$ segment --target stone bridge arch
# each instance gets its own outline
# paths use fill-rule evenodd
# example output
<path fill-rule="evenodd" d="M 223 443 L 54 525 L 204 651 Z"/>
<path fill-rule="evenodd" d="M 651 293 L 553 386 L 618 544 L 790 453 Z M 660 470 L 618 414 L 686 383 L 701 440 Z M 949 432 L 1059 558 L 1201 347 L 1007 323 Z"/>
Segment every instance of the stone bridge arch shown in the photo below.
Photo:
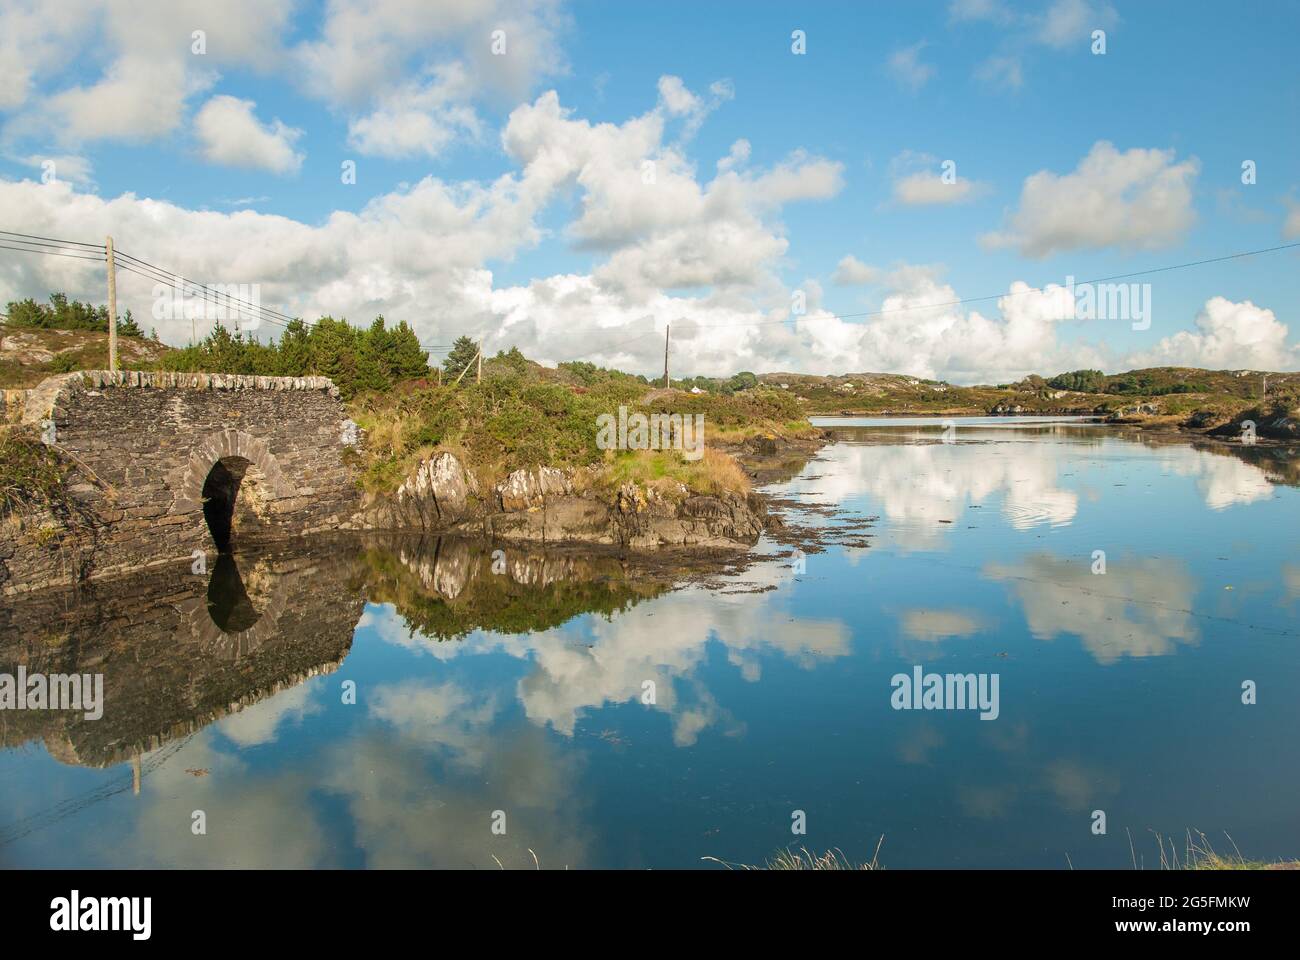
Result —
<path fill-rule="evenodd" d="M 224 553 L 231 548 L 239 513 L 255 522 L 243 524 L 255 534 L 266 534 L 271 504 L 295 497 L 295 489 L 288 482 L 267 441 L 242 430 L 225 429 L 203 438 L 191 449 L 186 472 L 180 483 L 180 494 L 184 502 L 201 504 L 209 531 L 218 550 Z M 255 491 L 244 490 L 246 481 L 258 484 Z"/>
<path fill-rule="evenodd" d="M 37 425 L 73 466 L 68 492 L 98 519 L 84 565 L 91 577 L 102 577 L 150 565 L 194 558 L 196 551 L 211 557 L 229 548 L 232 530 L 256 540 L 286 538 L 352 526 L 361 501 L 353 464 L 345 454 L 356 439 L 334 383 L 323 377 L 285 378 L 207 374 L 87 371 L 47 379 L 22 397 L 22 420 Z"/>

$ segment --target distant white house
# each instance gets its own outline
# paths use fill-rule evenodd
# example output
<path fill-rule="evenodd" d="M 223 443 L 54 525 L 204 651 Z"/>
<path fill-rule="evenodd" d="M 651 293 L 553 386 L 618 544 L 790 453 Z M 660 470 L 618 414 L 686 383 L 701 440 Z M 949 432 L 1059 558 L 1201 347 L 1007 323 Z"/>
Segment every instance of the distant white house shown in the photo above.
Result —
<path fill-rule="evenodd" d="M 706 392 L 697 386 L 693 386 L 689 392 L 692 394 L 700 394 Z"/>

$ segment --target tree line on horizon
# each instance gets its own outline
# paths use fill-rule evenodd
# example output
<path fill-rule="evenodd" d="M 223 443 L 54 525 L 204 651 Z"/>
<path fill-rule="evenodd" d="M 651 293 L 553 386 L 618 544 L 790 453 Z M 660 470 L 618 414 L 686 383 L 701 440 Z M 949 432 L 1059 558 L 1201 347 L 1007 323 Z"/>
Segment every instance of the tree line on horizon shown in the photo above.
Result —
<path fill-rule="evenodd" d="M 413 329 L 404 321 L 391 328 L 380 315 L 366 328 L 353 327 L 346 321 L 326 317 L 310 325 L 299 319 L 288 322 L 279 338 L 263 342 L 245 332 L 233 332 L 218 321 L 211 332 L 197 343 L 167 351 L 158 361 L 159 369 L 175 372 L 206 372 L 274 376 L 326 376 L 332 379 L 346 398 L 366 390 L 384 390 L 401 381 L 429 376 L 428 353 L 423 350 Z M 83 331 L 108 333 L 108 306 L 85 303 L 54 292 L 46 305 L 29 298 L 8 303 L 6 324 L 12 328 Z M 144 338 L 144 334 L 128 309 L 116 321 L 119 336 Z M 160 342 L 155 329 L 150 339 Z"/>
<path fill-rule="evenodd" d="M 7 303 L 5 311 L 8 326 L 35 329 L 78 330 L 108 333 L 108 309 L 106 305 L 97 306 L 76 300 L 70 300 L 64 293 L 52 293 L 47 304 L 39 303 L 32 298 Z M 128 309 L 117 318 L 117 332 L 119 336 L 144 338 L 144 333 Z M 152 336 L 154 340 L 158 339 L 155 330 Z"/>
<path fill-rule="evenodd" d="M 233 333 L 218 322 L 210 334 L 197 344 L 169 351 L 160 360 L 161 369 L 178 372 L 212 372 L 286 377 L 329 376 L 346 399 L 369 390 L 386 390 L 398 382 L 430 376 L 429 355 L 421 346 L 417 336 L 405 320 L 390 328 L 381 314 L 367 328 L 354 327 L 346 321 L 325 317 L 310 325 L 299 319 L 288 322 L 278 339 L 264 342 L 242 332 Z"/>

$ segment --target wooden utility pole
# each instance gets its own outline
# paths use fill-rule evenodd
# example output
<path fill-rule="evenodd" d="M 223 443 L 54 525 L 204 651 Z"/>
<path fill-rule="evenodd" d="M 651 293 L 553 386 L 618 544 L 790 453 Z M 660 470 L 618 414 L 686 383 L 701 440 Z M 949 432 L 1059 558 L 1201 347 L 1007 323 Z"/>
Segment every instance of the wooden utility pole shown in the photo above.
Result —
<path fill-rule="evenodd" d="M 110 372 L 116 373 L 118 368 L 117 333 L 116 326 L 116 288 L 114 250 L 112 236 L 107 236 L 106 241 L 108 303 L 108 318 L 109 368 Z"/>
<path fill-rule="evenodd" d="M 479 369 L 481 375 L 481 346 L 479 350 L 476 354 L 476 357 L 466 364 L 454 382 L 452 386 L 458 386 L 472 364 L 477 360 L 479 361 Z"/>
<path fill-rule="evenodd" d="M 482 365 L 482 341 L 480 341 L 477 356 L 476 383 L 481 383 Z"/>
<path fill-rule="evenodd" d="M 669 365 L 669 346 L 670 324 L 667 324 L 665 334 L 664 376 L 664 385 L 665 389 L 670 388 Z"/>

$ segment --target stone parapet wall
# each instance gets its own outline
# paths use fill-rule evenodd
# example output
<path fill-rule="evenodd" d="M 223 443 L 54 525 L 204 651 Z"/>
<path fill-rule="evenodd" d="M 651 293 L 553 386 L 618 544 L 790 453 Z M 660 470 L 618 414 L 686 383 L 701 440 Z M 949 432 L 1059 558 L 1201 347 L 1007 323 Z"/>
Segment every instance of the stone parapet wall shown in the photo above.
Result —
<path fill-rule="evenodd" d="M 359 506 L 359 492 L 346 459 L 348 423 L 336 386 L 326 377 L 280 378 L 231 375 L 92 371 L 51 377 L 25 394 L 23 422 L 53 428 L 54 448 L 76 467 L 67 488 L 71 500 L 96 518 L 91 530 L 42 532 L 44 520 L 30 533 L 34 543 L 0 544 L 0 556 L 10 569 L 0 580 L 4 593 L 52 586 L 50 570 L 71 570 L 68 576 L 98 577 L 193 556 L 197 549 L 214 558 L 218 547 L 203 510 L 205 484 L 216 463 L 229 467 L 240 480 L 234 499 L 233 536 L 239 539 L 278 539 L 347 526 Z M 51 565 L 41 552 L 76 554 L 79 562 Z M 0 532 L 0 537 L 22 539 L 24 533 Z"/>

